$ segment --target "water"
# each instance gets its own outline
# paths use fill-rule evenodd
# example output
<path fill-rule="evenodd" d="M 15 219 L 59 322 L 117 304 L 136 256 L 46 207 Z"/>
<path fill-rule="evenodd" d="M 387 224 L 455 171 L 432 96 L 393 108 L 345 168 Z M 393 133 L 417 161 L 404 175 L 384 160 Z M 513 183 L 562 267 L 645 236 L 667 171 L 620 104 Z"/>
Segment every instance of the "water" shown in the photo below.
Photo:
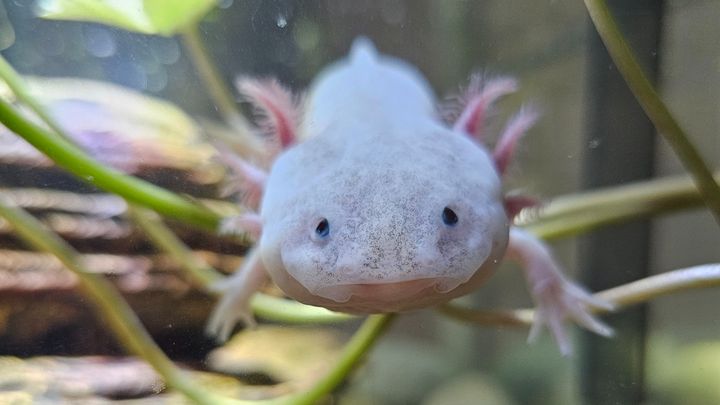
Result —
<path fill-rule="evenodd" d="M 531 105 L 543 113 L 539 122 L 523 141 L 511 166 L 506 190 L 521 190 L 548 202 L 558 196 L 684 172 L 680 163 L 664 140 L 656 136 L 594 34 L 581 2 L 560 0 L 541 2 L 501 1 L 472 2 L 267 1 L 223 1 L 199 24 L 199 34 L 233 102 L 247 117 L 253 116 L 232 85 L 238 76 L 273 77 L 300 94 L 323 66 L 345 54 L 356 36 L 369 36 L 381 51 L 410 61 L 428 78 L 440 100 L 456 94 L 474 72 L 518 77 L 521 91 L 501 100 L 493 114 L 487 137 L 494 142 L 506 118 L 521 105 Z M 526 345 L 526 331 L 473 326 L 450 321 L 433 310 L 400 316 L 351 381 L 335 395 L 340 403 L 506 403 L 510 404 L 603 403 L 718 403 L 717 383 L 720 330 L 714 309 L 720 296 L 713 288 L 676 294 L 606 319 L 617 329 L 615 339 L 596 339 L 576 332 L 576 354 L 562 359 L 546 332 L 536 345 Z M 99 24 L 38 19 L 32 1 L 5 1 L 0 6 L 0 52 L 18 71 L 26 76 L 63 124 L 80 134 L 75 140 L 105 163 L 179 193 L 199 198 L 220 199 L 222 169 L 205 140 L 208 133 L 238 135 L 224 123 L 228 110 L 207 90 L 183 36 L 145 35 Z M 0 184 L 88 258 L 92 268 L 116 281 L 166 353 L 199 367 L 215 345 L 201 332 L 214 299 L 188 287 L 176 263 L 159 256 L 145 236 L 117 213 L 118 199 L 98 196 L 96 189 L 47 163 L 33 148 L 4 131 L 0 135 Z M 719 2 L 677 1 L 658 6 L 655 2 L 613 3 L 643 66 L 659 84 L 661 95 L 712 169 L 720 167 L 720 91 Z M 13 282 L 0 286 L 0 313 L 8 313 L 0 337 L 0 352 L 6 356 L 118 354 L 105 325 L 94 322 L 86 300 L 67 288 L 74 282 L 54 261 L 34 254 L 11 238 L 9 227 L 0 224 L 0 273 Z M 720 260 L 718 226 L 707 211 L 696 209 L 610 227 L 587 235 L 557 239 L 551 246 L 569 276 L 594 289 L 604 289 L 649 275 Z M 258 377 L 260 391 L 269 383 L 297 379 L 314 359 L 333 357 L 355 324 L 320 331 L 301 338 L 334 349 L 294 359 L 292 350 L 259 345 L 273 335 L 279 344 L 300 338 L 290 326 L 260 337 L 254 353 L 275 353 L 280 370 L 242 369 L 245 381 Z M 513 308 L 531 305 L 520 270 L 506 265 L 479 291 L 461 301 L 469 307 Z M 233 271 L 247 244 L 174 222 L 174 229 L 200 256 L 222 271 Z M 115 84 L 122 88 L 72 81 L 33 81 L 32 76 L 59 78 L 69 77 Z M 83 174 L 85 181 L 102 180 L 95 174 Z M 246 154 L 259 147 L 245 142 Z M 149 395 L 158 387 L 150 385 L 142 396 Z"/>

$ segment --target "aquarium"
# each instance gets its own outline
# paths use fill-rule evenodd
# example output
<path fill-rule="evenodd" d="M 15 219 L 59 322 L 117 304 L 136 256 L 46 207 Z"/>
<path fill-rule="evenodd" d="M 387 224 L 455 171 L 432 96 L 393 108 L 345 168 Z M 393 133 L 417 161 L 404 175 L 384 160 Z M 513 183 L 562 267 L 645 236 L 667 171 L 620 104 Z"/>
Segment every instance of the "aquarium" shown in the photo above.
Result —
<path fill-rule="evenodd" d="M 718 42 L 719 1 L 587 1 L 115 0 L 6 0 L 0 6 L 0 403 L 271 403 L 296 404 L 720 404 L 720 326 L 715 309 L 720 301 L 720 49 Z"/>

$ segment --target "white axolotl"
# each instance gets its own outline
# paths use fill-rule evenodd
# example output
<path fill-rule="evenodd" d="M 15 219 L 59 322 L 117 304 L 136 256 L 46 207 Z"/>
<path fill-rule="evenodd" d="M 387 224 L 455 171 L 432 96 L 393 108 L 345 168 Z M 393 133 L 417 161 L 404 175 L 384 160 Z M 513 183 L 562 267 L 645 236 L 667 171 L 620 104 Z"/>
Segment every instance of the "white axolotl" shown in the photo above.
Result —
<path fill-rule="evenodd" d="M 240 81 L 240 91 L 264 114 L 278 154 L 269 173 L 223 151 L 225 159 L 242 180 L 248 207 L 261 210 L 226 219 L 222 227 L 227 232 L 251 232 L 259 241 L 248 255 L 242 268 L 222 286 L 223 296 L 208 325 L 209 332 L 225 340 L 238 320 L 253 324 L 248 302 L 269 276 L 289 296 L 304 303 L 344 312 L 362 314 L 406 311 L 440 304 L 473 291 L 485 281 L 505 256 L 523 265 L 537 310 L 531 338 L 546 324 L 565 355 L 572 350 L 563 322 L 569 319 L 601 335 L 610 335 L 612 330 L 590 315 L 589 308 L 611 306 L 595 298 L 562 276 L 547 247 L 531 234 L 511 226 L 512 218 L 529 200 L 503 196 L 501 180 L 516 143 L 537 118 L 534 112 L 524 109 L 509 121 L 492 154 L 481 143 L 487 111 L 496 99 L 516 89 L 512 79 L 497 79 L 470 86 L 464 110 L 450 127 L 441 118 L 429 85 L 415 68 L 398 59 L 378 54 L 369 39 L 358 39 L 347 58 L 332 65 L 317 77 L 300 114 L 292 96 L 274 81 Z"/>

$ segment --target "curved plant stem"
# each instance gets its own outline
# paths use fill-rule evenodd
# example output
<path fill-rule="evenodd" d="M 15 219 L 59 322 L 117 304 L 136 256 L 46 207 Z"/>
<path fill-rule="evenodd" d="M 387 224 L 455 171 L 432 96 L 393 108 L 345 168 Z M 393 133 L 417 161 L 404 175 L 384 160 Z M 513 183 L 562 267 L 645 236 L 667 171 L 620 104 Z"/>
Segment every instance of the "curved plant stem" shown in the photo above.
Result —
<path fill-rule="evenodd" d="M 534 309 L 518 309 L 496 310 L 470 308 L 452 303 L 448 303 L 441 306 L 437 307 L 437 311 L 450 318 L 465 322 L 487 326 L 500 327 L 529 327 L 533 324 Z"/>
<path fill-rule="evenodd" d="M 633 93 L 660 134 L 664 136 L 680 159 L 685 167 L 692 176 L 707 206 L 715 217 L 716 221 L 720 224 L 720 187 L 713 179 L 711 172 L 699 153 L 689 140 L 687 135 L 674 118 L 661 99 L 636 60 L 630 47 L 626 42 L 604 0 L 584 0 L 591 18 L 611 57 Z"/>
<path fill-rule="evenodd" d="M 252 300 L 251 305 L 253 311 L 257 316 L 271 321 L 289 324 L 329 324 L 347 321 L 358 318 L 353 315 L 331 311 L 321 307 L 317 307 L 303 304 L 296 301 L 272 296 L 260 293 L 256 293 Z"/>
<path fill-rule="evenodd" d="M 346 345 L 340 358 L 332 370 L 312 387 L 308 390 L 296 395 L 292 395 L 285 400 L 284 403 L 295 405 L 312 405 L 317 403 L 341 383 L 357 365 L 359 361 L 371 347 L 395 317 L 391 314 L 369 316 Z"/>
<path fill-rule="evenodd" d="M 72 143 L 71 139 L 62 128 L 40 103 L 32 96 L 26 84 L 21 77 L 12 67 L 5 58 L 0 55 L 0 78 L 5 81 L 17 98 L 19 100 L 25 104 L 55 132 Z"/>
<path fill-rule="evenodd" d="M 720 286 L 720 264 L 706 264 L 668 272 L 652 276 L 596 293 L 595 296 L 615 304 L 618 309 L 654 299 L 658 297 L 690 289 Z"/>
<path fill-rule="evenodd" d="M 649 301 L 662 296 L 691 289 L 720 286 L 720 264 L 707 264 L 659 274 L 596 293 L 594 296 L 615 305 L 614 311 L 639 303 Z M 440 307 L 439 311 L 452 318 L 485 325 L 504 326 L 531 326 L 533 319 L 534 311 L 530 309 L 504 310 L 484 310 L 465 308 L 451 303 Z M 606 309 L 592 308 L 591 312 L 599 314 L 612 312 Z"/>
<path fill-rule="evenodd" d="M 381 315 L 372 315 L 367 318 L 345 346 L 339 358 L 332 369 L 308 389 L 302 392 L 271 399 L 252 402 L 259 405 L 313 405 L 318 403 L 344 381 L 357 366 L 360 361 L 389 325 L 396 316 L 392 314 L 383 314 Z"/>
<path fill-rule="evenodd" d="M 550 239 L 571 236 L 603 226 L 624 221 L 637 220 L 662 213 L 666 213 L 702 205 L 702 200 L 690 178 L 683 176 L 677 176 L 594 190 L 589 192 L 565 196 L 554 199 L 547 205 L 540 208 L 523 211 L 516 221 L 517 225 L 524 227 L 543 239 Z M 720 182 L 720 172 L 715 175 Z"/>
<path fill-rule="evenodd" d="M 153 341 L 135 314 L 120 295 L 107 280 L 100 276 L 87 271 L 79 262 L 77 252 L 55 234 L 46 230 L 36 219 L 20 209 L 13 207 L 0 195 L 0 215 L 7 220 L 23 240 L 36 249 L 52 253 L 69 269 L 77 276 L 81 286 L 92 299 L 102 321 L 106 322 L 121 343 L 129 351 L 136 354 L 145 360 L 159 373 L 166 383 L 199 404 L 216 404 L 222 399 L 194 383 L 187 373 L 175 366 Z"/>
<path fill-rule="evenodd" d="M 189 53 L 190 58 L 195 66 L 201 79 L 205 85 L 212 99 L 221 115 L 228 124 L 235 129 L 244 132 L 248 131 L 249 126 L 245 118 L 238 110 L 232 95 L 227 89 L 217 69 L 213 64 L 206 50 L 203 45 L 199 35 L 197 24 L 190 24 L 181 31 L 181 36 L 182 42 Z"/>
<path fill-rule="evenodd" d="M 153 244 L 170 255 L 193 282 L 201 288 L 208 292 L 215 293 L 212 286 L 226 277 L 194 255 L 192 251 L 167 228 L 155 213 L 141 207 L 129 205 L 128 213 L 133 220 L 146 234 Z M 252 304 L 253 312 L 262 318 L 277 322 L 297 324 L 322 324 L 340 322 L 358 318 L 351 315 L 333 312 L 324 308 L 311 306 L 290 300 L 258 293 L 253 297 Z"/>
<path fill-rule="evenodd" d="M 219 216 L 207 209 L 199 206 L 171 192 L 134 177 L 126 175 L 116 170 L 106 167 L 73 144 L 51 131 L 41 127 L 29 121 L 7 102 L 0 99 L 0 121 L 9 129 L 23 138 L 46 155 L 61 167 L 71 172 L 82 179 L 102 189 L 119 195 L 132 202 L 149 207 L 162 214 L 213 230 L 217 227 Z"/>
<path fill-rule="evenodd" d="M 170 255 L 175 262 L 180 265 L 188 277 L 194 284 L 207 291 L 210 291 L 210 285 L 224 279 L 223 275 L 194 255 L 192 251 L 170 230 L 154 212 L 128 203 L 128 215 L 132 219 L 134 224 L 141 228 L 153 244 Z"/>

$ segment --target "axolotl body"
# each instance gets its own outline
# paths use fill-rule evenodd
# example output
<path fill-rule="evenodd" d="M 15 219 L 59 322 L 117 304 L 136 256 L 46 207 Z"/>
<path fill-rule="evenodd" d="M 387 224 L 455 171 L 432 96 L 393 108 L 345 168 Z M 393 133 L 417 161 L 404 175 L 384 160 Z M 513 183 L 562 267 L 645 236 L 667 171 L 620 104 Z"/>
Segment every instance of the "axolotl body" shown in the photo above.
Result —
<path fill-rule="evenodd" d="M 479 288 L 505 256 L 523 264 L 538 311 L 531 337 L 545 323 L 554 335 L 563 353 L 571 351 L 563 323 L 567 318 L 605 336 L 612 331 L 590 315 L 588 308 L 608 306 L 564 278 L 546 246 L 532 235 L 511 226 L 512 218 L 529 200 L 504 196 L 501 179 L 516 143 L 537 118 L 532 110 L 523 110 L 510 120 L 492 153 L 481 144 L 488 110 L 496 99 L 516 89 L 514 81 L 501 78 L 472 85 L 465 98 L 466 106 L 452 126 L 442 121 L 429 85 L 416 69 L 402 61 L 379 54 L 368 40 L 358 39 L 347 58 L 330 66 L 316 79 L 300 113 L 291 96 L 275 82 L 244 80 L 239 88 L 265 115 L 278 155 L 268 173 L 236 157 L 224 155 L 249 191 L 246 205 L 259 208 L 259 214 L 248 213 L 225 220 L 224 231 L 248 231 L 259 239 L 241 270 L 222 286 L 224 294 L 209 323 L 209 331 L 225 339 L 238 319 L 252 323 L 248 302 L 268 276 L 289 296 L 301 302 L 338 311 L 363 314 L 406 311 L 441 304 Z"/>

